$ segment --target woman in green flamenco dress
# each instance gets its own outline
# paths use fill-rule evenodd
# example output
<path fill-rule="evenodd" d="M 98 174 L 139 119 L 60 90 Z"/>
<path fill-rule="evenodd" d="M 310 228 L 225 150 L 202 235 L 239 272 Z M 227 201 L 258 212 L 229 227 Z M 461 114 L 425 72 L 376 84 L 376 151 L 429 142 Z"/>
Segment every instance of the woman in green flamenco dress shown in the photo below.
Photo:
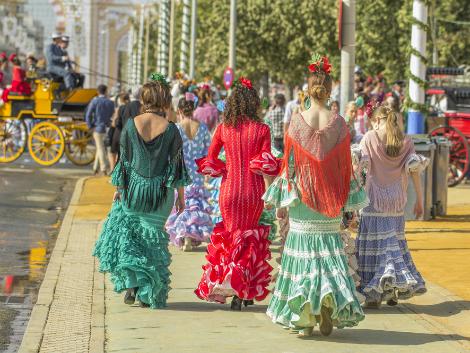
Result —
<path fill-rule="evenodd" d="M 325 104 L 331 92 L 331 79 L 328 57 L 317 57 L 312 58 L 309 68 L 310 72 L 308 80 L 310 105 L 309 110 L 293 115 L 288 131 L 285 136 L 285 146 L 283 168 L 280 174 L 266 192 L 262 199 L 277 207 L 277 217 L 283 220 L 288 214 L 290 225 L 282 256 L 280 268 L 275 287 L 267 312 L 272 321 L 300 332 L 301 336 L 311 335 L 314 327 L 319 324 L 321 334 L 326 336 L 332 333 L 333 326 L 341 328 L 357 325 L 364 317 L 356 292 L 355 284 L 350 271 L 340 228 L 343 211 L 358 209 L 367 205 L 367 196 L 353 178 L 351 158 L 349 130 L 343 118 L 329 111 Z"/>
<path fill-rule="evenodd" d="M 160 308 L 165 307 L 169 289 L 171 256 L 168 250 L 169 237 L 163 228 L 174 205 L 180 214 L 184 209 L 184 187 L 190 183 L 183 156 L 182 140 L 177 127 L 165 118 L 171 103 L 170 88 L 164 77 L 158 74 L 152 74 L 152 81 L 145 84 L 141 92 L 142 114 L 128 121 L 121 135 L 119 160 L 112 174 L 112 184 L 117 187 L 112 208 L 105 222 L 93 253 L 100 261 L 100 271 L 109 272 L 116 292 L 126 291 L 124 298 L 125 304 L 134 304 L 136 298 L 142 307 Z M 175 188 L 178 195 L 175 201 Z"/>

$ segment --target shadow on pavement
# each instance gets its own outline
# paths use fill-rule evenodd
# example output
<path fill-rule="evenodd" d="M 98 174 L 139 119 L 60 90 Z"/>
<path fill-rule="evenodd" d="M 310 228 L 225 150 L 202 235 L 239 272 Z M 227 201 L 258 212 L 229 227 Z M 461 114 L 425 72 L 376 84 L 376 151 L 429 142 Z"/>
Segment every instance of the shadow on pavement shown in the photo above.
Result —
<path fill-rule="evenodd" d="M 225 304 L 223 304 L 202 302 L 170 302 L 166 308 L 161 310 L 179 311 L 200 312 L 225 311 L 230 311 L 230 300 Z M 264 305 L 254 305 L 247 308 L 243 307 L 241 312 L 266 312 L 268 306 Z"/>
<path fill-rule="evenodd" d="M 470 311 L 470 301 L 462 300 L 458 300 L 456 301 L 447 301 L 436 304 L 430 305 L 420 305 L 408 303 L 404 303 L 404 307 L 408 309 L 417 314 L 423 314 L 431 316 L 444 317 L 449 317 L 458 314 L 463 311 Z M 369 309 L 365 309 L 366 315 L 377 314 L 404 314 L 400 307 L 394 308 L 386 306 L 379 310 Z"/>
<path fill-rule="evenodd" d="M 405 346 L 410 345 L 420 345 L 440 341 L 470 341 L 470 338 L 459 335 L 439 334 L 419 333 L 383 330 L 365 329 L 352 329 L 354 330 L 349 330 L 346 336 L 343 331 L 335 330 L 330 338 L 321 336 L 318 330 L 314 330 L 314 336 L 302 338 L 304 340 L 329 341 L 339 343 L 346 343 L 362 345 L 401 345 Z"/>

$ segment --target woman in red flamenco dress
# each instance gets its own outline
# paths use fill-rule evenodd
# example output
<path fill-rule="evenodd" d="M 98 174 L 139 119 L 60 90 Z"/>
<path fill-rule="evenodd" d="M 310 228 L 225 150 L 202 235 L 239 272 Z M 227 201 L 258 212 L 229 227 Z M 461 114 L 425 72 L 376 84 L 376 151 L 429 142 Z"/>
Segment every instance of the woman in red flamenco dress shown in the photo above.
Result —
<path fill-rule="evenodd" d="M 263 300 L 269 292 L 267 288 L 270 282 L 272 268 L 268 262 L 270 255 L 268 235 L 270 227 L 258 224 L 264 205 L 262 197 L 266 187 L 279 172 L 279 161 L 271 155 L 270 128 L 262 122 L 258 115 L 260 100 L 250 81 L 244 78 L 239 78 L 226 102 L 223 123 L 217 127 L 207 157 L 196 160 L 200 173 L 214 177 L 222 177 L 219 204 L 223 220 L 215 225 L 206 256 L 207 264 L 203 266 L 203 275 L 195 293 L 200 299 L 214 302 L 225 303 L 227 297 L 232 297 L 231 310 L 241 310 L 242 300 L 245 305 L 253 304 L 253 300 Z M 226 156 L 226 164 L 217 158 L 223 146 Z"/>
<path fill-rule="evenodd" d="M 4 102 L 8 102 L 8 93 L 12 92 L 27 96 L 31 95 L 31 87 L 29 83 L 25 79 L 25 72 L 21 66 L 21 62 L 18 58 L 16 54 L 10 54 L 9 60 L 13 65 L 12 78 L 11 87 L 8 87 L 3 91 L 2 98 Z"/>

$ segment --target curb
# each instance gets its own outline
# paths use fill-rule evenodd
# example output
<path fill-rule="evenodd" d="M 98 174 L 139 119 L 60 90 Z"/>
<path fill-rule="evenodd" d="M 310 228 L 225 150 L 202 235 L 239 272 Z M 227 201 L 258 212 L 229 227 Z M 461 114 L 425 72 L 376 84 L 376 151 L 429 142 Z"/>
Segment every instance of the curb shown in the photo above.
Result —
<path fill-rule="evenodd" d="M 37 301 L 34 306 L 26 329 L 18 353 L 34 353 L 39 352 L 43 338 L 45 328 L 49 314 L 50 308 L 54 298 L 54 294 L 58 279 L 61 267 L 61 263 L 68 241 L 75 212 L 77 208 L 85 181 L 90 177 L 82 177 L 77 182 L 68 207 L 63 219 L 62 225 L 57 237 L 55 245 L 50 257 L 44 278 L 39 289 Z"/>

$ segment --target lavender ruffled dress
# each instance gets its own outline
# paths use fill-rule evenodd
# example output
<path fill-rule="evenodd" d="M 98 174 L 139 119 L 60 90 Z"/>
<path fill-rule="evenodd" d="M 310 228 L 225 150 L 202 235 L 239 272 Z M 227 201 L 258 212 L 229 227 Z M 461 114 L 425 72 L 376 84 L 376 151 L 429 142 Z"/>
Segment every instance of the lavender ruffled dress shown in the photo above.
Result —
<path fill-rule="evenodd" d="M 182 246 L 184 242 L 184 238 L 192 238 L 194 246 L 207 241 L 208 241 L 212 232 L 213 226 L 211 215 L 212 208 L 209 202 L 210 194 L 204 186 L 204 177 L 196 172 L 198 168 L 194 160 L 207 155 L 211 137 L 208 129 L 206 125 L 201 123 L 194 138 L 190 139 L 186 134 L 183 128 L 177 125 L 183 141 L 183 152 L 186 165 L 193 183 L 185 188 L 185 210 L 178 216 L 174 209 L 168 220 L 166 226 L 167 233 L 169 234 L 171 243 L 177 246 Z"/>

